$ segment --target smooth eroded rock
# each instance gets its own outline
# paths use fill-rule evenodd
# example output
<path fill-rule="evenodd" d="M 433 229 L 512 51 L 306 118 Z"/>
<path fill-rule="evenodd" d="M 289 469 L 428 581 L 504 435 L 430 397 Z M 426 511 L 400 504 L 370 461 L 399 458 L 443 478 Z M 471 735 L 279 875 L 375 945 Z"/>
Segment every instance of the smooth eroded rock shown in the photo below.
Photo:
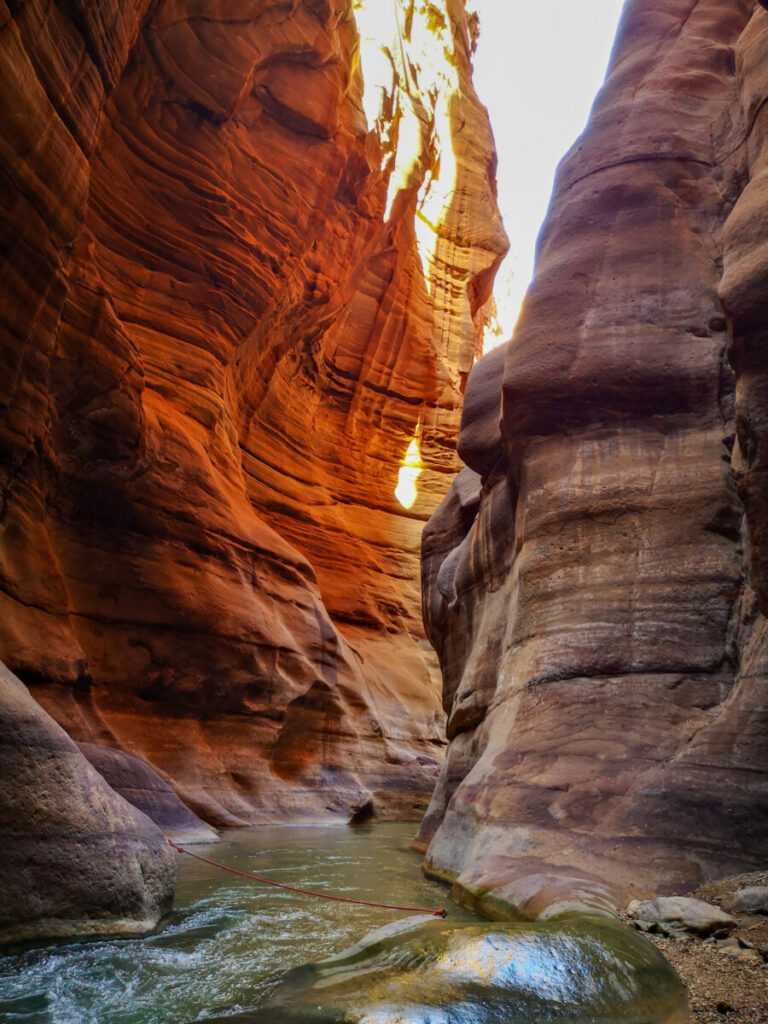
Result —
<path fill-rule="evenodd" d="M 478 479 L 479 505 L 464 519 L 452 491 L 425 528 L 423 543 L 424 614 L 427 633 L 440 658 L 449 750 L 419 836 L 429 874 L 453 883 L 464 896 L 513 916 L 521 903 L 539 912 L 568 899 L 594 906 L 695 889 L 708 880 L 761 869 L 768 858 L 768 403 L 766 364 L 768 167 L 767 15 L 750 0 L 629 0 L 624 10 L 605 85 L 595 101 L 586 130 L 560 164 L 549 211 L 538 241 L 535 273 L 511 341 L 472 368 L 458 448 Z"/>
<path fill-rule="evenodd" d="M 251 0 L 118 0 L 60 5 L 32 0 L 0 7 L 0 144 L 3 271 L 0 276 L 0 655 L 75 739 L 133 751 L 156 767 L 191 808 L 216 825 L 291 819 L 345 818 L 370 801 L 376 817 L 419 818 L 434 787 L 445 744 L 437 665 L 422 635 L 419 586 L 419 533 L 459 465 L 453 447 L 464 382 L 479 349 L 495 271 L 508 245 L 495 200 L 495 154 L 488 116 L 473 90 L 467 13 L 459 0 L 389 5 L 393 67 L 366 38 L 366 18 L 377 20 L 380 1 L 278 4 Z"/>
<path fill-rule="evenodd" d="M 0 911 L 0 945 L 25 941 L 106 935 L 135 936 L 149 932 L 172 906 L 176 874 L 175 856 L 153 822 L 112 790 L 60 727 L 35 702 L 24 685 L 0 663 Z"/>
<path fill-rule="evenodd" d="M 235 1016 L 232 1021 L 256 1024 L 337 1024 L 343 1021 L 361 1024 L 426 1024 L 464 1022 L 475 1024 L 523 1023 L 543 1020 L 556 1024 L 579 1020 L 652 1024 L 685 1020 L 687 1003 L 683 985 L 658 951 L 641 936 L 614 922 L 575 917 L 559 924 L 451 926 L 449 922 L 408 919 L 373 932 L 357 945 L 325 961 L 290 971 L 266 1007 Z"/>
<path fill-rule="evenodd" d="M 114 791 L 149 817 L 161 830 L 163 834 L 177 842 L 193 843 L 198 842 L 204 843 L 217 842 L 217 833 L 180 801 L 170 786 L 145 762 L 124 752 L 95 744 L 78 744 L 80 751 Z"/>

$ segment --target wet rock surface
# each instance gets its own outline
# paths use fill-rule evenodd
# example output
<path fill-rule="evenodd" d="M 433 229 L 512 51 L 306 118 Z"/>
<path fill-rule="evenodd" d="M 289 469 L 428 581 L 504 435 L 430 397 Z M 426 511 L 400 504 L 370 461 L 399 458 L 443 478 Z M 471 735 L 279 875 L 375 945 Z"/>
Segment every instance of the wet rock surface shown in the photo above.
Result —
<path fill-rule="evenodd" d="M 686 1009 L 685 990 L 667 963 L 647 941 L 614 921 L 574 917 L 570 920 L 538 925 L 493 924 L 453 927 L 447 922 L 410 919 L 374 932 L 352 948 L 328 960 L 289 972 L 268 1006 L 230 1018 L 243 1024 L 297 1024 L 349 1022 L 421 1024 L 438 1021 L 447 1024 L 495 1024 L 532 1021 L 617 1020 L 624 1022 L 685 1021 Z"/>
<path fill-rule="evenodd" d="M 172 906 L 176 871 L 174 856 L 156 825 L 112 790 L 57 724 L 35 703 L 26 687 L 0 663 L 0 779 L 0 945 L 48 939 L 110 935 L 135 936 L 149 932 Z"/>

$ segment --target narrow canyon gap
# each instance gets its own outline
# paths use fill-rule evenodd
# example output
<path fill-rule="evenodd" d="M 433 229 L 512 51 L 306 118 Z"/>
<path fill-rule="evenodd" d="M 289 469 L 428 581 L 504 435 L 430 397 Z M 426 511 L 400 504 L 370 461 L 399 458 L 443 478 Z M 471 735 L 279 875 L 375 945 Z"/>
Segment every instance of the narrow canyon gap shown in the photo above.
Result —
<path fill-rule="evenodd" d="M 92 865 L 92 881 L 42 909 L 19 899 L 0 917 L 1 942 L 29 915 L 25 936 L 147 931 L 170 904 L 174 875 L 161 832 L 110 789 L 90 764 L 125 766 L 120 751 L 143 758 L 205 822 L 216 826 L 337 816 L 419 817 L 427 868 L 494 912 L 534 914 L 574 896 L 592 906 L 762 865 L 768 853 L 768 712 L 766 690 L 768 392 L 764 349 L 768 272 L 765 254 L 768 13 L 750 0 L 628 0 L 609 73 L 585 134 L 562 163 L 539 247 L 536 275 L 513 339 L 478 362 L 495 272 L 508 246 L 495 203 L 496 158 L 488 118 L 471 85 L 472 25 L 462 0 L 398 4 L 385 60 L 359 45 L 371 4 L 346 0 L 169 0 L 58 5 L 0 1 L 0 151 L 4 266 L 0 282 L 0 645 L 4 767 L 20 783 L 4 797 L 6 865 L 30 865 L 22 896 L 48 868 L 52 834 L 70 835 L 55 870 L 72 872 L 97 834 L 111 837 Z M 116 857 L 124 867 L 116 886 L 103 887 Z M 69 798 L 54 809 L 44 794 L 59 787 Z"/>

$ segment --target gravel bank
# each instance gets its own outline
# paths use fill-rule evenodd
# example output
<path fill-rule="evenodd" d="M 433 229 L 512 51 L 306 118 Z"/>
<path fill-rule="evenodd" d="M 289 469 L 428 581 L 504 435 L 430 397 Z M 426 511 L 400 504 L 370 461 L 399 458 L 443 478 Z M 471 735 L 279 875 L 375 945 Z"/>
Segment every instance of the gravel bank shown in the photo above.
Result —
<path fill-rule="evenodd" d="M 752 960 L 744 959 L 745 951 L 724 947 L 714 939 L 704 940 L 685 933 L 668 936 L 648 933 L 646 937 L 656 945 L 678 973 L 688 990 L 691 1009 L 691 1021 L 697 1024 L 768 1024 L 768 964 L 761 961 L 756 952 L 768 943 L 768 916 L 733 914 L 739 924 L 731 935 L 746 946 L 754 949 Z M 756 872 L 718 881 L 686 894 L 719 906 L 734 892 L 747 886 L 768 885 L 768 872 Z"/>

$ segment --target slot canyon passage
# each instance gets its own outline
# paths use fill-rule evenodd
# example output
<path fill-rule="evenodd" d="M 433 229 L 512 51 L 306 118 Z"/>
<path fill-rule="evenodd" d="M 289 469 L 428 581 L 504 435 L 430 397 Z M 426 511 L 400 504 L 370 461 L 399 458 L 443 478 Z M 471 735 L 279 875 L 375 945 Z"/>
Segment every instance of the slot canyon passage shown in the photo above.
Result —
<path fill-rule="evenodd" d="M 421 860 L 399 848 L 415 835 L 427 878 L 453 885 L 449 919 L 379 932 L 345 959 L 336 944 L 305 950 L 303 957 L 338 954 L 268 995 L 273 1002 L 229 1019 L 278 1021 L 683 1021 L 687 1013 L 682 987 L 650 941 L 619 921 L 630 901 L 702 892 L 726 906 L 725 879 L 746 876 L 764 901 L 716 920 L 708 949 L 744 973 L 755 1014 L 728 1019 L 760 1022 L 768 988 L 768 619 L 768 11 L 753 0 L 627 0 L 607 75 L 585 131 L 560 164 L 530 286 L 512 339 L 481 355 L 493 311 L 493 280 L 509 245 L 496 202 L 496 156 L 489 118 L 471 83 L 478 20 L 463 0 L 393 0 L 385 50 L 360 43 L 378 0 L 0 0 L 0 146 L 3 272 L 0 278 L 0 940 L 0 968 L 54 941 L 88 938 L 121 949 L 169 920 L 176 885 L 201 881 L 165 841 L 207 843 L 205 856 L 250 871 L 241 836 L 270 836 L 272 852 L 294 849 L 280 826 L 315 823 L 307 844 L 386 840 L 414 876 Z M 450 898 L 425 879 L 415 888 L 371 889 L 395 903 Z M 74 1022 L 10 1000 L 8 1020 Z M 116 1010 L 79 1020 L 151 1021 Z M 228 1010 L 219 1004 L 195 1009 L 200 1020 Z M 186 1021 L 180 1008 L 150 1020 Z"/>

